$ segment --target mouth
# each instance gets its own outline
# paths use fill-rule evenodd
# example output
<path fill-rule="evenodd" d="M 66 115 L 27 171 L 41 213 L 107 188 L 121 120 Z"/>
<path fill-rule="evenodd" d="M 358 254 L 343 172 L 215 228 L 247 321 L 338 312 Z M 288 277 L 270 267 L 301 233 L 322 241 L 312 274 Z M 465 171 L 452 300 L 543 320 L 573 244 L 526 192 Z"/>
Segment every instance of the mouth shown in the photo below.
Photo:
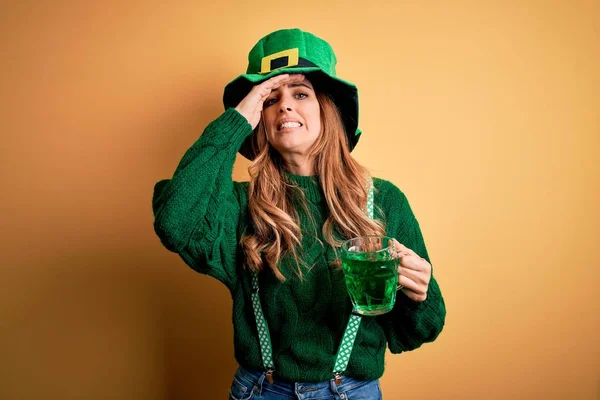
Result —
<path fill-rule="evenodd" d="M 300 123 L 295 121 L 288 121 L 278 124 L 277 129 L 279 131 L 280 131 L 287 128 L 298 128 L 304 126 Z"/>

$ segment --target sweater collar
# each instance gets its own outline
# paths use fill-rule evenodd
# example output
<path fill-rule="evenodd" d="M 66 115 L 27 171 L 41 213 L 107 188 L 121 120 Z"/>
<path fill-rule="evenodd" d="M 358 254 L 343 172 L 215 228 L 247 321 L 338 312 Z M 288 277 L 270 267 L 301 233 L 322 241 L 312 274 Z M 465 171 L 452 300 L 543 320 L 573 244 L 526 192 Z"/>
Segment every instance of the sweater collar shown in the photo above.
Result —
<path fill-rule="evenodd" d="M 311 176 L 305 176 L 295 175 L 290 173 L 286 171 L 285 175 L 288 181 L 297 186 L 303 191 L 305 195 L 307 200 L 311 202 L 316 203 L 320 202 L 324 198 L 322 190 L 320 184 L 318 176 L 315 175 Z"/>

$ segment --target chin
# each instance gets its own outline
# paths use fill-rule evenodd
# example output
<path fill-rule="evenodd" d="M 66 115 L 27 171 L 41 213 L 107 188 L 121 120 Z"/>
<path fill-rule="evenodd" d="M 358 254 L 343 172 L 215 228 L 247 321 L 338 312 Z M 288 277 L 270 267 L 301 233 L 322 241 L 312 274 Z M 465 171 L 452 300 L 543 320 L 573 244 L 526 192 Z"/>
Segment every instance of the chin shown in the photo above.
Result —
<path fill-rule="evenodd" d="M 284 143 L 278 143 L 274 146 L 273 147 L 279 152 L 289 152 L 297 150 L 301 148 L 301 144 L 294 143 L 290 142 L 286 142 Z"/>

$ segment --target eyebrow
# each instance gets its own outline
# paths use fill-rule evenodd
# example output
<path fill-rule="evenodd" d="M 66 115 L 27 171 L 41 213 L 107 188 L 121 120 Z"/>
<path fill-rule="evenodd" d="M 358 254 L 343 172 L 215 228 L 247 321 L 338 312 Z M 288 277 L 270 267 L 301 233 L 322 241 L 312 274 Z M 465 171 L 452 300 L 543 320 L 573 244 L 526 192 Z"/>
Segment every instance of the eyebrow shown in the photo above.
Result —
<path fill-rule="evenodd" d="M 306 84 L 301 82 L 295 82 L 297 83 L 293 83 L 287 84 L 288 88 L 292 88 L 299 87 L 303 86 L 313 91 L 315 90 Z M 279 91 L 279 88 L 275 89 L 273 89 L 274 93 L 276 91 Z"/>

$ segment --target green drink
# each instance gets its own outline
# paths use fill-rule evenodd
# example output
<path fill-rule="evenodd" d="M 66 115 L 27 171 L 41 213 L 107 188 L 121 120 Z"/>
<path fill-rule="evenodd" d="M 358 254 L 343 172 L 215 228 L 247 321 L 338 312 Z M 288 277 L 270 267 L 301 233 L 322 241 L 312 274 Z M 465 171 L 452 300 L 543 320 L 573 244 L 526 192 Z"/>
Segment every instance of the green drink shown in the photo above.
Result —
<path fill-rule="evenodd" d="M 391 237 L 366 236 L 352 239 L 344 243 L 341 250 L 342 267 L 348 292 L 354 306 L 355 312 L 364 315 L 379 315 L 391 311 L 395 302 L 398 279 L 398 259 L 394 257 L 392 252 Z"/>

